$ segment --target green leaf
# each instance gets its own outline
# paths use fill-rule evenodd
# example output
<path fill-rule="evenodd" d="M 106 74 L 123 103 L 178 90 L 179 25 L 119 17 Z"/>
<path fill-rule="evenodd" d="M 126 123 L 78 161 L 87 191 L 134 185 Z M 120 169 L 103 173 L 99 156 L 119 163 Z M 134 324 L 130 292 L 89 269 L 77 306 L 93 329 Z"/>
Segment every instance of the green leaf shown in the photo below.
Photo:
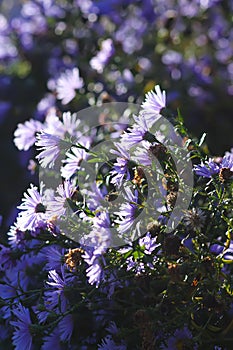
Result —
<path fill-rule="evenodd" d="M 137 250 L 133 252 L 133 256 L 135 260 L 137 260 L 143 257 L 144 257 L 145 254 L 140 250 Z"/>
<path fill-rule="evenodd" d="M 90 163 L 98 163 L 103 162 L 103 159 L 99 158 L 91 158 L 93 159 L 88 159 L 87 162 Z"/>
<path fill-rule="evenodd" d="M 130 256 L 132 255 L 133 251 L 132 249 L 130 250 L 124 254 L 124 259 L 126 259 Z"/>

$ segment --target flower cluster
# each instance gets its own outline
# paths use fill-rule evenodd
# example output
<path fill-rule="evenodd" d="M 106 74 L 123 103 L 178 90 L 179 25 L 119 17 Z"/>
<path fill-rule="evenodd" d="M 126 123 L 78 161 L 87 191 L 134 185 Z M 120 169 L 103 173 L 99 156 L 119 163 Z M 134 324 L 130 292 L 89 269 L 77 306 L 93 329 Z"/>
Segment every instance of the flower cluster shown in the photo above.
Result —
<path fill-rule="evenodd" d="M 88 125 L 88 110 L 84 110 L 85 119 L 81 117 L 82 113 L 62 112 L 52 108 L 39 123 L 32 120 L 19 124 L 15 132 L 15 144 L 19 149 L 28 150 L 34 143 L 37 151 L 34 167 L 40 170 L 40 189 L 32 184 L 24 194 L 17 218 L 8 233 L 8 242 L 0 247 L 1 279 L 0 283 L 1 317 L 0 343 L 8 349 L 26 350 L 41 349 L 84 349 L 229 349 L 232 343 L 232 306 L 233 283 L 232 279 L 233 245 L 232 197 L 233 189 L 233 152 L 228 152 L 221 158 L 210 158 L 203 140 L 192 139 L 184 126 L 181 115 L 167 109 L 166 94 L 157 84 L 154 89 L 147 93 L 137 113 L 128 106 L 124 110 L 120 109 L 120 119 L 116 119 L 116 104 L 105 104 L 95 109 L 98 126 Z M 60 78 L 59 89 L 69 81 L 68 98 L 73 96 L 70 90 L 83 85 L 77 70 L 73 70 L 68 80 Z M 88 15 L 93 2 L 82 2 L 83 10 Z M 185 209 L 183 205 L 190 189 L 193 193 Z M 191 158 L 194 164 L 191 174 L 186 171 Z M 102 44 L 101 50 L 108 50 L 109 42 Z M 61 14 L 54 4 L 49 10 Z M 97 54 L 95 58 L 101 60 L 101 54 Z"/>
<path fill-rule="evenodd" d="M 62 112 L 69 111 L 74 112 L 88 106 L 97 105 L 105 101 L 125 101 L 142 104 L 141 91 L 148 93 L 158 82 L 169 91 L 167 99 L 174 109 L 181 105 L 188 124 L 194 134 L 199 135 L 201 124 L 204 130 L 208 128 L 209 144 L 214 153 L 223 152 L 231 143 L 231 98 L 233 94 L 232 34 L 231 21 L 232 1 L 214 0 L 139 0 L 135 1 L 131 0 L 34 0 L 18 1 L 16 7 L 12 1 L 2 0 L 0 4 L 0 111 L 1 137 L 6 145 L 3 161 L 10 164 L 0 176 L 0 181 L 4 183 L 17 172 L 17 179 L 12 180 L 10 186 L 3 186 L 0 195 L 6 198 L 1 213 L 4 217 L 3 224 L 5 231 L 15 214 L 14 205 L 21 195 L 21 189 L 33 181 L 34 163 L 29 164 L 32 176 L 26 176 L 23 169 L 33 153 L 33 149 L 20 155 L 10 144 L 11 135 L 17 124 L 23 124 L 29 115 L 33 118 L 29 121 L 32 130 L 40 130 L 39 124 L 53 106 Z M 218 125 L 218 146 L 215 141 L 218 118 L 223 122 Z M 148 95 L 145 103 L 145 107 L 153 96 Z M 19 148 L 27 150 L 23 143 L 19 143 Z M 16 132 L 23 132 L 23 127 Z M 8 194 L 12 188 L 12 196 Z"/>

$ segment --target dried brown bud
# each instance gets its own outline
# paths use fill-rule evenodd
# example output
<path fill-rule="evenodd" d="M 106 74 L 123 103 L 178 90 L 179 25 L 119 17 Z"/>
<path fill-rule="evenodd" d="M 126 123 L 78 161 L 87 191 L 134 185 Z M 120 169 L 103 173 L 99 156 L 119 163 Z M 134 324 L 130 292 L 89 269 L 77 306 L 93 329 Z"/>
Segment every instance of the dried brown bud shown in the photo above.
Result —
<path fill-rule="evenodd" d="M 147 314 L 146 310 L 142 309 L 137 310 L 134 314 L 134 320 L 137 325 L 141 328 L 145 328 L 145 327 L 149 320 L 148 314 Z"/>
<path fill-rule="evenodd" d="M 152 221 L 154 222 L 150 222 L 147 226 L 147 230 L 151 235 L 153 237 L 157 236 L 161 231 L 161 224 L 157 221 Z"/>
<path fill-rule="evenodd" d="M 174 235 L 169 235 L 169 236 L 165 238 L 163 245 L 164 252 L 168 255 L 178 255 L 180 246 L 181 246 L 181 241 L 179 237 Z"/>
<path fill-rule="evenodd" d="M 79 190 L 75 190 L 71 198 L 73 201 L 77 202 L 81 202 L 83 201 L 83 197 L 80 192 Z"/>
<path fill-rule="evenodd" d="M 140 186 L 144 180 L 144 172 L 142 168 L 140 167 L 138 167 L 138 168 L 134 170 L 134 179 L 132 181 L 134 184 Z"/>
<path fill-rule="evenodd" d="M 84 252 L 84 250 L 80 248 L 76 248 L 74 249 L 70 249 L 68 253 L 65 256 L 65 262 L 67 266 L 68 266 L 70 270 L 74 270 L 81 264 L 82 260 L 82 255 Z"/>
<path fill-rule="evenodd" d="M 149 149 L 152 154 L 157 158 L 158 158 L 166 154 L 167 150 L 165 146 L 161 144 L 156 144 L 158 145 L 151 146 L 150 149 Z"/>
<path fill-rule="evenodd" d="M 205 221 L 206 217 L 204 213 L 201 209 L 197 208 L 192 208 L 191 210 L 187 210 L 185 213 L 184 217 L 184 221 L 186 224 L 186 225 L 195 230 L 195 229 L 200 230 L 203 228 Z"/>
<path fill-rule="evenodd" d="M 165 174 L 165 175 L 162 179 L 162 184 L 165 190 L 173 192 L 177 192 L 178 190 L 178 185 L 172 177 L 167 174 Z"/>
<path fill-rule="evenodd" d="M 112 192 L 108 193 L 105 197 L 105 200 L 109 202 L 114 201 L 116 198 L 117 200 L 117 198 L 119 194 L 118 192 Z"/>
<path fill-rule="evenodd" d="M 220 169 L 219 176 L 220 181 L 223 183 L 227 182 L 233 175 L 233 172 L 229 169 L 231 168 L 228 168 L 224 167 Z"/>
<path fill-rule="evenodd" d="M 177 192 L 173 191 L 172 191 L 168 194 L 167 195 L 167 202 L 170 207 L 173 208 L 175 205 L 177 197 Z"/>

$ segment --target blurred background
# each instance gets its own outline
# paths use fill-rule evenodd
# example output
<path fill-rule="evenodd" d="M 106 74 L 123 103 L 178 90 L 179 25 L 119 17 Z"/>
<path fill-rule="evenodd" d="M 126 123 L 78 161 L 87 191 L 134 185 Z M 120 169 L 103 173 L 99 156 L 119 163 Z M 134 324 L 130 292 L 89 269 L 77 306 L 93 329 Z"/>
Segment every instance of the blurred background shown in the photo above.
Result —
<path fill-rule="evenodd" d="M 26 0 L 22 1 L 2 0 L 0 4 L 0 135 L 1 149 L 0 196 L 1 200 L 0 213 L 3 217 L 2 229 L 4 233 L 16 217 L 16 207 L 20 202 L 23 193 L 31 182 L 37 183 L 37 175 L 28 169 L 29 160 L 35 156 L 35 150 L 19 151 L 13 142 L 15 129 L 19 123 L 23 123 L 31 118 L 43 121 L 48 110 L 53 106 L 62 111 L 70 110 L 74 112 L 96 103 L 115 100 L 141 103 L 145 93 L 158 84 L 167 92 L 168 105 L 175 110 L 179 108 L 192 135 L 199 137 L 206 131 L 209 150 L 212 155 L 221 155 L 232 147 L 232 129 L 233 63 L 232 59 L 233 45 L 233 2 L 229 0 L 145 0 L 141 1 L 121 0 Z M 64 106 L 56 97 L 56 81 L 63 72 L 78 66 L 84 85 L 70 103 Z"/>

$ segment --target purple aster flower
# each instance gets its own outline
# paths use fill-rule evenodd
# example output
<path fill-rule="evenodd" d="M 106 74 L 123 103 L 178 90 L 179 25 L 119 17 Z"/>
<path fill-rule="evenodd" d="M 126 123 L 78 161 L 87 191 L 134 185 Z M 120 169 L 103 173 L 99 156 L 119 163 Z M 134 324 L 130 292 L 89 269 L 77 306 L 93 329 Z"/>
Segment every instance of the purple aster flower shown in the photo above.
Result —
<path fill-rule="evenodd" d="M 223 254 L 222 253 L 224 249 L 224 245 L 219 243 L 220 244 L 216 243 L 214 245 L 213 243 L 210 247 L 210 252 L 217 255 Z"/>
<path fill-rule="evenodd" d="M 61 346 L 60 339 L 60 333 L 58 327 L 57 327 L 52 333 L 45 337 L 44 338 L 44 342 L 42 346 L 41 350 L 52 350 L 50 349 L 62 350 L 63 346 Z"/>
<path fill-rule="evenodd" d="M 229 168 L 232 172 L 233 170 L 233 154 L 231 153 L 228 154 L 223 157 L 220 167 L 221 165 L 221 168 Z"/>
<path fill-rule="evenodd" d="M 118 271 L 116 268 L 114 271 L 113 269 L 109 275 L 108 274 L 107 282 L 102 286 L 101 287 L 101 292 L 103 292 L 107 297 L 110 300 L 114 294 L 116 289 L 118 290 L 124 286 L 128 285 L 127 284 L 127 282 L 123 282 L 123 284 L 121 279 L 120 281 L 118 275 Z M 118 330 L 113 327 L 115 326 L 113 326 L 106 329 L 110 332 L 108 333 L 116 334 Z M 114 329 L 116 330 L 116 333 L 114 333 Z M 113 322 L 112 322 L 113 324 L 115 323 Z"/>
<path fill-rule="evenodd" d="M 30 188 L 24 193 L 24 197 L 22 200 L 22 204 L 16 208 L 22 210 L 19 214 L 17 220 L 17 228 L 22 231 L 29 230 L 35 230 L 35 229 L 41 221 L 45 221 L 46 219 L 46 209 L 44 205 L 43 204 L 42 198 L 36 187 L 31 184 Z"/>
<path fill-rule="evenodd" d="M 115 146 L 119 149 L 117 150 L 112 150 L 111 153 L 115 154 L 118 156 L 116 161 L 114 164 L 113 168 L 110 172 L 110 174 L 114 177 L 111 179 L 111 183 L 118 187 L 122 185 L 123 179 L 129 180 L 130 178 L 130 172 L 128 168 L 128 164 L 130 160 L 130 155 L 128 151 L 121 145 L 119 144 L 115 144 Z"/>
<path fill-rule="evenodd" d="M 9 281 L 11 281 L 10 277 L 7 273 L 6 276 L 3 277 L 0 286 L 0 297 L 2 301 L 5 301 L 5 306 L 2 306 L 0 309 L 0 317 L 3 319 L 9 319 L 12 315 L 12 310 L 9 301 L 12 297 L 12 300 L 17 300 L 16 297 L 16 289 L 14 286 L 10 285 L 9 286 Z"/>
<path fill-rule="evenodd" d="M 71 286 L 75 278 L 74 276 L 66 272 L 65 273 L 65 269 L 62 265 L 61 270 L 61 275 L 58 274 L 55 270 L 51 270 L 48 275 L 48 281 L 46 282 L 48 286 L 52 287 L 51 288 L 46 290 L 45 293 L 45 305 L 46 305 L 48 309 L 52 310 L 58 307 L 59 307 L 59 309 L 62 313 L 67 311 L 67 308 L 69 304 L 69 302 L 65 295 L 64 291 L 66 287 Z"/>
<path fill-rule="evenodd" d="M 145 102 L 143 102 L 141 106 L 144 114 L 148 120 L 155 118 L 155 116 L 159 114 L 162 109 L 166 107 L 166 95 L 165 91 L 161 91 L 160 85 L 156 85 L 155 88 L 155 92 L 153 91 L 148 92 L 145 96 Z"/>
<path fill-rule="evenodd" d="M 202 161 L 201 164 L 197 165 L 194 166 L 194 171 L 195 171 L 197 175 L 205 177 L 210 178 L 214 175 L 219 173 L 220 168 L 219 164 L 215 163 L 212 159 L 210 159 L 204 163 Z"/>
<path fill-rule="evenodd" d="M 36 139 L 36 133 L 43 129 L 43 126 L 41 122 L 31 119 L 23 124 L 22 123 L 18 124 L 17 128 L 14 133 L 15 139 L 14 137 L 14 142 L 16 146 L 19 150 L 23 150 L 26 151 L 35 143 Z"/>
<path fill-rule="evenodd" d="M 79 144 L 84 147 L 84 148 L 77 146 L 73 146 L 71 149 L 72 153 L 70 151 L 66 153 L 67 158 L 63 161 L 65 164 L 61 169 L 61 174 L 65 179 L 69 179 L 76 171 L 80 169 L 80 165 L 82 161 L 87 159 L 88 157 L 88 152 L 83 148 L 89 149 L 90 145 L 90 139 L 88 138 L 84 139 L 83 137 L 83 139 Z"/>
<path fill-rule="evenodd" d="M 231 241 L 228 248 L 223 251 L 223 256 L 224 260 L 226 260 L 233 261 L 233 241 Z"/>
<path fill-rule="evenodd" d="M 71 314 L 69 314 L 62 318 L 63 319 L 59 322 L 58 327 L 59 327 L 60 339 L 63 341 L 69 341 L 71 337 L 73 331 L 74 325 L 74 323 L 73 318 Z"/>
<path fill-rule="evenodd" d="M 130 54 L 138 50 L 140 50 L 143 44 L 142 36 L 144 33 L 147 27 L 147 21 L 143 18 L 141 9 L 137 8 L 134 8 L 130 13 L 130 15 L 124 20 L 115 34 L 115 39 L 122 44 L 123 49 L 125 53 Z"/>
<path fill-rule="evenodd" d="M 96 56 L 91 59 L 90 63 L 91 67 L 101 74 L 102 73 L 105 66 L 114 52 L 114 48 L 112 39 L 108 38 L 110 39 L 103 40 L 101 44 L 101 49 L 97 54 Z"/>
<path fill-rule="evenodd" d="M 86 218 L 86 220 L 90 222 L 92 226 L 87 228 L 88 232 L 88 234 L 83 237 L 80 244 L 90 247 L 94 248 L 96 252 L 98 249 L 98 254 L 103 254 L 106 250 L 111 244 L 112 239 L 110 227 L 111 223 L 110 221 L 109 214 L 104 211 L 102 212 L 98 212 L 97 215 L 93 218 Z"/>
<path fill-rule="evenodd" d="M 126 203 L 121 204 L 120 209 L 120 211 L 116 213 L 120 218 L 121 219 L 116 219 L 115 222 L 119 224 L 118 230 L 120 234 L 124 233 L 129 230 L 130 230 L 132 226 L 135 222 L 136 215 L 138 210 L 138 192 L 136 189 L 133 193 L 130 189 L 130 188 L 126 187 L 125 190 L 125 195 Z"/>
<path fill-rule="evenodd" d="M 83 192 L 86 197 L 86 201 L 87 205 L 90 210 L 94 211 L 99 207 L 100 207 L 102 203 L 104 200 L 104 196 L 108 193 L 106 188 L 100 188 L 100 185 L 99 187 L 95 181 L 92 185 L 91 183 L 91 191 L 84 189 Z"/>
<path fill-rule="evenodd" d="M 53 270 L 60 271 L 61 266 L 64 262 L 65 249 L 64 249 L 59 246 L 48 246 L 50 247 L 45 247 L 41 252 L 41 253 L 46 260 L 47 261 L 45 267 L 46 270 Z"/>
<path fill-rule="evenodd" d="M 52 217 L 52 216 L 56 216 L 61 217 L 59 216 L 65 215 L 66 212 L 69 207 L 68 201 L 66 200 L 71 199 L 71 198 L 74 193 L 76 188 L 73 183 L 68 180 L 65 180 L 64 183 L 59 185 L 57 189 L 57 192 L 59 196 L 55 196 L 53 200 L 47 202 L 47 207 L 48 215 Z"/>
<path fill-rule="evenodd" d="M 145 248 L 144 251 L 146 254 L 151 255 L 151 253 L 161 244 L 156 243 L 157 237 L 153 238 L 152 238 L 150 233 L 147 233 L 144 237 L 139 239 L 139 245 Z"/>
<path fill-rule="evenodd" d="M 58 136 L 49 134 L 43 131 L 41 133 L 37 134 L 37 142 L 35 143 L 38 148 L 39 151 L 42 151 L 35 157 L 40 160 L 39 161 L 42 167 L 46 168 L 47 167 L 52 168 L 54 165 L 56 160 L 61 153 L 61 151 L 66 149 L 69 145 L 59 137 Z"/>
<path fill-rule="evenodd" d="M 12 267 L 15 263 L 12 256 L 12 249 L 0 244 L 0 271 L 3 271 Z"/>
<path fill-rule="evenodd" d="M 132 146 L 137 144 L 141 142 L 147 134 L 149 130 L 150 125 L 148 124 L 146 119 L 145 116 L 140 114 L 139 116 L 134 116 L 135 124 L 131 127 L 130 127 L 122 134 L 121 139 L 121 144 L 122 142 L 124 148 L 131 148 Z"/>
<path fill-rule="evenodd" d="M 33 2 L 29 1 L 31 2 L 27 2 L 22 5 L 20 21 L 20 25 L 18 29 L 22 34 L 26 33 L 31 35 L 34 34 L 40 34 L 46 31 L 47 27 L 46 19 L 43 15 L 40 6 L 35 2 Z"/>
<path fill-rule="evenodd" d="M 12 43 L 9 38 L 6 34 L 1 34 L 0 37 L 0 59 L 3 60 L 8 58 L 12 58 L 17 57 L 17 50 L 16 48 Z"/>
<path fill-rule="evenodd" d="M 132 87 L 134 82 L 134 77 L 132 73 L 129 69 L 125 69 L 121 72 L 120 72 L 117 70 L 110 73 L 109 76 L 111 77 L 110 79 L 115 81 L 115 86 L 116 94 L 119 96 L 125 94 L 126 94 L 130 87 Z"/>
<path fill-rule="evenodd" d="M 17 223 L 15 223 L 15 224 L 11 226 L 9 232 L 7 233 L 8 237 L 8 241 L 12 249 L 13 248 L 22 248 L 24 247 L 26 242 L 25 239 L 25 233 L 19 229 Z"/>
<path fill-rule="evenodd" d="M 7 278 L 11 281 L 11 285 L 15 287 L 17 290 L 26 291 L 29 285 L 35 283 L 35 281 L 33 277 L 30 273 L 32 270 L 32 266 L 39 265 L 41 265 L 43 261 L 40 254 L 35 255 L 35 254 L 30 253 L 32 254 L 25 254 L 18 260 L 16 262 L 15 266 L 7 271 L 6 274 Z M 29 245 L 28 248 L 32 248 L 32 245 Z"/>
<path fill-rule="evenodd" d="M 143 140 L 140 145 L 140 147 L 138 147 L 134 150 L 134 154 L 132 158 L 135 162 L 145 166 L 151 166 L 152 164 L 152 154 L 153 153 L 149 152 L 152 145 L 150 142 Z"/>
<path fill-rule="evenodd" d="M 51 109 L 55 104 L 55 100 L 56 102 L 55 96 L 51 93 L 47 93 L 40 101 L 37 105 L 36 112 L 35 114 L 38 118 L 39 119 L 47 114 L 50 108 Z"/>
<path fill-rule="evenodd" d="M 218 255 L 219 255 L 225 260 L 233 261 L 233 241 L 230 241 L 229 247 L 225 248 L 224 244 L 220 242 L 219 244 L 216 243 L 210 246 L 210 251 L 215 254 Z"/>
<path fill-rule="evenodd" d="M 96 284 L 96 287 L 98 287 L 103 275 L 103 271 L 101 266 L 100 265 L 98 260 L 96 258 L 87 269 L 86 272 L 87 278 L 88 276 L 88 281 L 91 285 Z"/>
<path fill-rule="evenodd" d="M 106 329 L 111 335 L 116 335 L 119 331 L 117 327 L 115 322 L 113 321 L 111 321 L 109 325 Z"/>
<path fill-rule="evenodd" d="M 57 82 L 57 88 L 56 86 L 57 94 L 57 99 L 62 100 L 62 104 L 67 104 L 74 98 L 76 93 L 75 90 L 83 87 L 83 79 L 80 77 L 78 68 L 74 68 L 71 70 L 67 70 L 63 73 L 61 75 L 58 79 Z"/>
<path fill-rule="evenodd" d="M 15 329 L 13 333 L 12 341 L 14 346 L 15 346 L 15 350 L 20 350 L 24 349 L 27 350 L 31 350 L 32 348 L 32 336 L 30 332 L 30 326 L 32 325 L 29 310 L 20 304 L 19 304 L 17 309 L 13 310 L 13 314 L 18 319 L 15 321 L 10 321 L 11 325 L 15 327 Z"/>
<path fill-rule="evenodd" d="M 94 6 L 93 2 L 90 0 L 82 1 L 84 0 L 76 0 L 75 3 L 78 7 L 81 12 L 86 15 L 87 15 L 91 13 L 96 13 L 94 12 L 98 10 L 94 7 Z"/>
<path fill-rule="evenodd" d="M 92 220 L 92 222 L 93 226 L 99 229 L 100 228 L 109 228 L 111 224 L 110 221 L 109 214 L 105 212 L 99 212 Z"/>
<path fill-rule="evenodd" d="M 106 264 L 105 260 L 103 256 L 99 251 L 98 249 L 94 250 L 92 249 L 84 252 L 86 253 L 82 256 L 85 262 L 87 263 L 88 267 L 86 270 L 86 274 L 88 278 L 88 282 L 92 285 L 95 284 L 97 288 L 98 287 L 100 283 L 100 282 L 104 280 L 104 272 L 103 268 Z"/>
<path fill-rule="evenodd" d="M 83 238 L 81 242 L 83 243 L 81 244 L 89 247 L 93 247 L 96 249 L 98 248 L 99 253 L 104 253 L 111 244 L 112 238 L 110 229 L 103 227 L 99 227 L 96 225 L 91 229 L 90 233 Z"/>
<path fill-rule="evenodd" d="M 233 149 L 232 147 L 229 153 L 229 151 L 225 152 L 225 156 L 231 156 L 233 159 Z"/>
<path fill-rule="evenodd" d="M 53 0 L 48 1 L 46 0 L 42 0 L 41 3 L 43 9 L 42 11 L 45 15 L 46 17 L 59 18 L 64 18 L 65 16 L 65 11 L 62 5 Z"/>
<path fill-rule="evenodd" d="M 151 69 L 152 64 L 151 62 L 148 58 L 144 57 L 139 57 L 138 60 L 138 64 L 141 70 L 145 72 L 148 71 L 149 71 L 150 67 Z"/>
<path fill-rule="evenodd" d="M 217 164 L 214 160 L 210 159 L 204 163 L 202 161 L 201 164 L 197 165 L 194 166 L 194 170 L 196 173 L 196 174 L 204 177 L 211 178 L 212 176 L 220 173 L 223 168 L 227 169 L 232 172 L 233 170 L 233 156 L 230 154 L 226 154 L 228 155 L 225 155 L 220 163 L 221 164 Z"/>
<path fill-rule="evenodd" d="M 9 26 L 8 22 L 6 18 L 3 14 L 0 14 L 0 61 L 17 57 L 18 52 L 16 46 L 13 42 L 12 39 L 9 34 L 10 34 Z"/>
<path fill-rule="evenodd" d="M 35 171 L 37 167 L 37 163 L 32 159 L 30 159 L 28 164 L 27 168 L 30 172 L 32 176 L 33 175 L 35 174 Z"/>
<path fill-rule="evenodd" d="M 130 270 L 134 271 L 136 275 L 141 275 L 139 274 L 145 273 L 145 264 L 143 262 L 139 261 L 135 261 L 133 257 L 131 256 L 126 259 L 127 269 L 127 271 L 131 271 Z"/>
<path fill-rule="evenodd" d="M 77 118 L 77 114 L 76 113 L 72 114 L 69 112 L 64 112 L 62 116 L 62 120 L 64 127 L 64 134 L 67 133 L 72 136 L 79 137 L 83 136 L 82 135 L 82 133 L 77 131 L 80 126 L 81 120 Z"/>
<path fill-rule="evenodd" d="M 73 136 L 77 138 L 80 138 L 83 134 L 83 132 L 79 130 L 81 126 L 81 121 L 78 117 L 76 113 L 71 114 L 69 111 L 62 114 L 62 119 L 59 118 L 56 113 L 56 109 L 54 108 L 50 108 L 46 116 L 45 122 L 43 127 L 43 131 L 48 134 L 57 136 L 62 139 L 66 139 L 67 133 L 69 137 L 70 136 Z"/>
<path fill-rule="evenodd" d="M 41 324 L 45 323 L 49 315 L 49 311 L 48 313 L 47 309 L 45 310 L 40 310 L 42 309 L 37 310 L 36 307 L 33 307 L 33 310 L 37 316 L 39 324 Z M 39 307 L 40 309 L 40 306 Z"/>
<path fill-rule="evenodd" d="M 165 146 L 161 146 L 161 145 L 155 142 L 152 143 L 148 141 L 145 140 L 141 141 L 141 142 L 139 147 L 135 148 L 133 153 L 132 160 L 136 162 L 138 164 L 140 164 L 144 166 L 151 166 L 157 159 L 158 155 L 166 150 Z M 156 134 L 158 139 L 160 138 L 161 139 L 160 135 Z"/>
<path fill-rule="evenodd" d="M 61 138 L 62 140 L 64 137 L 65 132 L 64 130 L 64 126 L 62 122 L 58 116 L 55 108 L 50 108 L 47 114 L 45 119 L 43 131 L 47 133 L 48 134 L 55 135 Z"/>
<path fill-rule="evenodd" d="M 179 52 L 172 50 L 167 50 L 162 56 L 162 61 L 165 65 L 169 65 L 174 64 L 172 65 L 177 65 L 182 63 L 182 54 L 179 53 Z M 160 87 L 158 85 L 155 87 L 155 91 L 157 86 L 158 87 L 159 93 L 156 91 L 157 92 L 157 96 L 159 101 L 161 100 L 162 101 L 165 96 L 165 94 L 164 93 L 164 97 L 161 93 Z"/>
<path fill-rule="evenodd" d="M 113 339 L 111 335 L 107 335 L 104 339 L 103 338 L 101 344 L 98 345 L 98 350 L 110 350 L 108 349 L 115 350 L 125 350 L 127 349 L 126 345 L 122 344 L 118 345 L 116 343 Z"/>
<path fill-rule="evenodd" d="M 169 338 L 167 342 L 167 346 L 162 346 L 161 349 L 172 350 L 176 350 L 180 348 L 184 348 L 186 344 L 188 344 L 191 339 L 193 338 L 192 334 L 187 327 L 182 328 L 184 329 L 178 329 L 175 331 L 173 336 Z M 194 350 L 198 347 L 194 345 Z"/>

